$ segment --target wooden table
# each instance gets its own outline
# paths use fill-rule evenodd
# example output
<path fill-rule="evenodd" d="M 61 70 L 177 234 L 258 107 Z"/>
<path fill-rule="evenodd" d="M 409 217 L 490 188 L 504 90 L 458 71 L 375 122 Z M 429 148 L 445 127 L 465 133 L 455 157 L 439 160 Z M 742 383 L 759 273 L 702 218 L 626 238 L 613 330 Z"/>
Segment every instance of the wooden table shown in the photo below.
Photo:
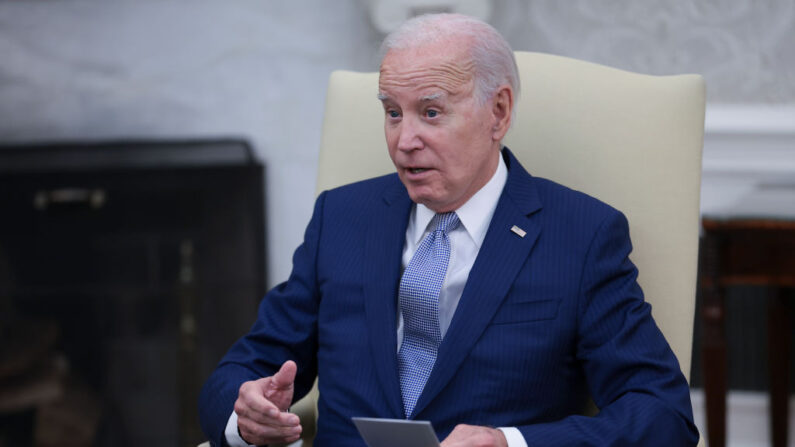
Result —
<path fill-rule="evenodd" d="M 704 300 L 701 317 L 704 329 L 702 355 L 706 400 L 708 441 L 709 447 L 725 447 L 726 424 L 727 356 L 725 329 L 725 287 L 740 284 L 767 286 L 769 291 L 768 310 L 768 355 L 770 379 L 771 438 L 773 447 L 787 446 L 790 362 L 789 357 L 792 330 L 789 317 L 790 303 L 787 298 L 795 288 L 795 220 L 725 218 L 721 219 L 703 218 L 704 246 L 702 286 Z"/>

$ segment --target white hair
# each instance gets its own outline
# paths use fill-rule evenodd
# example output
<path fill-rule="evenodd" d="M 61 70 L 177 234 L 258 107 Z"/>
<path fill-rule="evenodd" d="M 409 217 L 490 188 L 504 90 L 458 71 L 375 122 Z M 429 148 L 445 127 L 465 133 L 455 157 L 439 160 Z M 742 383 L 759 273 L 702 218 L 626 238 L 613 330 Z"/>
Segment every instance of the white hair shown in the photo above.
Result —
<path fill-rule="evenodd" d="M 402 50 L 451 39 L 457 37 L 468 38 L 471 42 L 468 49 L 474 65 L 473 74 L 476 97 L 482 105 L 495 94 L 498 88 L 506 83 L 512 87 L 515 100 L 518 100 L 520 92 L 520 80 L 513 51 L 505 39 L 489 24 L 465 15 L 443 13 L 445 14 L 428 14 L 415 17 L 403 23 L 398 29 L 387 35 L 381 46 L 382 59 L 390 50 Z"/>

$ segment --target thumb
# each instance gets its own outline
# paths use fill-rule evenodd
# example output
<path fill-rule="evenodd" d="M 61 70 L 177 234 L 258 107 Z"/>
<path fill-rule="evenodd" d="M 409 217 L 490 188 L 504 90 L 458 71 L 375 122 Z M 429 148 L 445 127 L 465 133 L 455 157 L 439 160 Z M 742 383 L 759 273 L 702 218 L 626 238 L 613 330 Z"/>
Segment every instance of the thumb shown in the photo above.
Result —
<path fill-rule="evenodd" d="M 282 365 L 280 369 L 272 378 L 271 385 L 277 390 L 286 390 L 292 387 L 297 373 L 297 366 L 295 362 L 291 360 L 288 360 Z"/>

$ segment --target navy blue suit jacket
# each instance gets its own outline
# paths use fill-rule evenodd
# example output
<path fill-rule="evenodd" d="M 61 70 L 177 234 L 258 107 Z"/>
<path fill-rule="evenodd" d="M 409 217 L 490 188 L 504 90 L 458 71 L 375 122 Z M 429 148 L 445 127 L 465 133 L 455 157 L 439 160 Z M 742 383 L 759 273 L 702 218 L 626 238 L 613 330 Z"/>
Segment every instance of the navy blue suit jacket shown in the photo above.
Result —
<path fill-rule="evenodd" d="M 530 446 L 676 446 L 695 445 L 698 435 L 692 419 L 689 391 L 676 359 L 656 325 L 636 280 L 637 270 L 628 257 L 631 250 L 627 221 L 620 212 L 586 195 L 528 174 L 508 150 L 503 150 L 509 176 L 428 382 L 416 405 L 414 419 L 431 420 L 441 440 L 459 423 L 519 427 Z M 296 399 L 307 393 L 318 373 L 320 392 L 317 446 L 365 446 L 350 420 L 352 416 L 403 418 L 396 354 L 397 291 L 401 272 L 401 256 L 412 203 L 396 173 L 326 191 L 319 196 L 302 245 L 295 252 L 291 277 L 264 296 L 253 329 L 231 348 L 201 392 L 200 412 L 203 429 L 219 446 L 241 382 L 271 375 L 288 359 L 297 361 Z M 589 394 L 601 410 L 596 417 L 580 416 Z M 523 238 L 510 230 L 515 224 L 527 233 Z"/>

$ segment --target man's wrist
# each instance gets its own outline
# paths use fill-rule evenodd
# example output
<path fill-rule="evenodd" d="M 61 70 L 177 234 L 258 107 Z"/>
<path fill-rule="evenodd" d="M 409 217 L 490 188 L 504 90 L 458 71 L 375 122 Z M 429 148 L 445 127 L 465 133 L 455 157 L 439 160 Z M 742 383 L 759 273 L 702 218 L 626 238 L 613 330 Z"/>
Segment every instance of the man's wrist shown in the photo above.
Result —
<path fill-rule="evenodd" d="M 238 422 L 238 418 L 237 414 L 233 411 L 228 420 L 224 433 L 226 440 L 227 444 L 231 447 L 255 447 L 245 441 L 239 431 Z"/>

